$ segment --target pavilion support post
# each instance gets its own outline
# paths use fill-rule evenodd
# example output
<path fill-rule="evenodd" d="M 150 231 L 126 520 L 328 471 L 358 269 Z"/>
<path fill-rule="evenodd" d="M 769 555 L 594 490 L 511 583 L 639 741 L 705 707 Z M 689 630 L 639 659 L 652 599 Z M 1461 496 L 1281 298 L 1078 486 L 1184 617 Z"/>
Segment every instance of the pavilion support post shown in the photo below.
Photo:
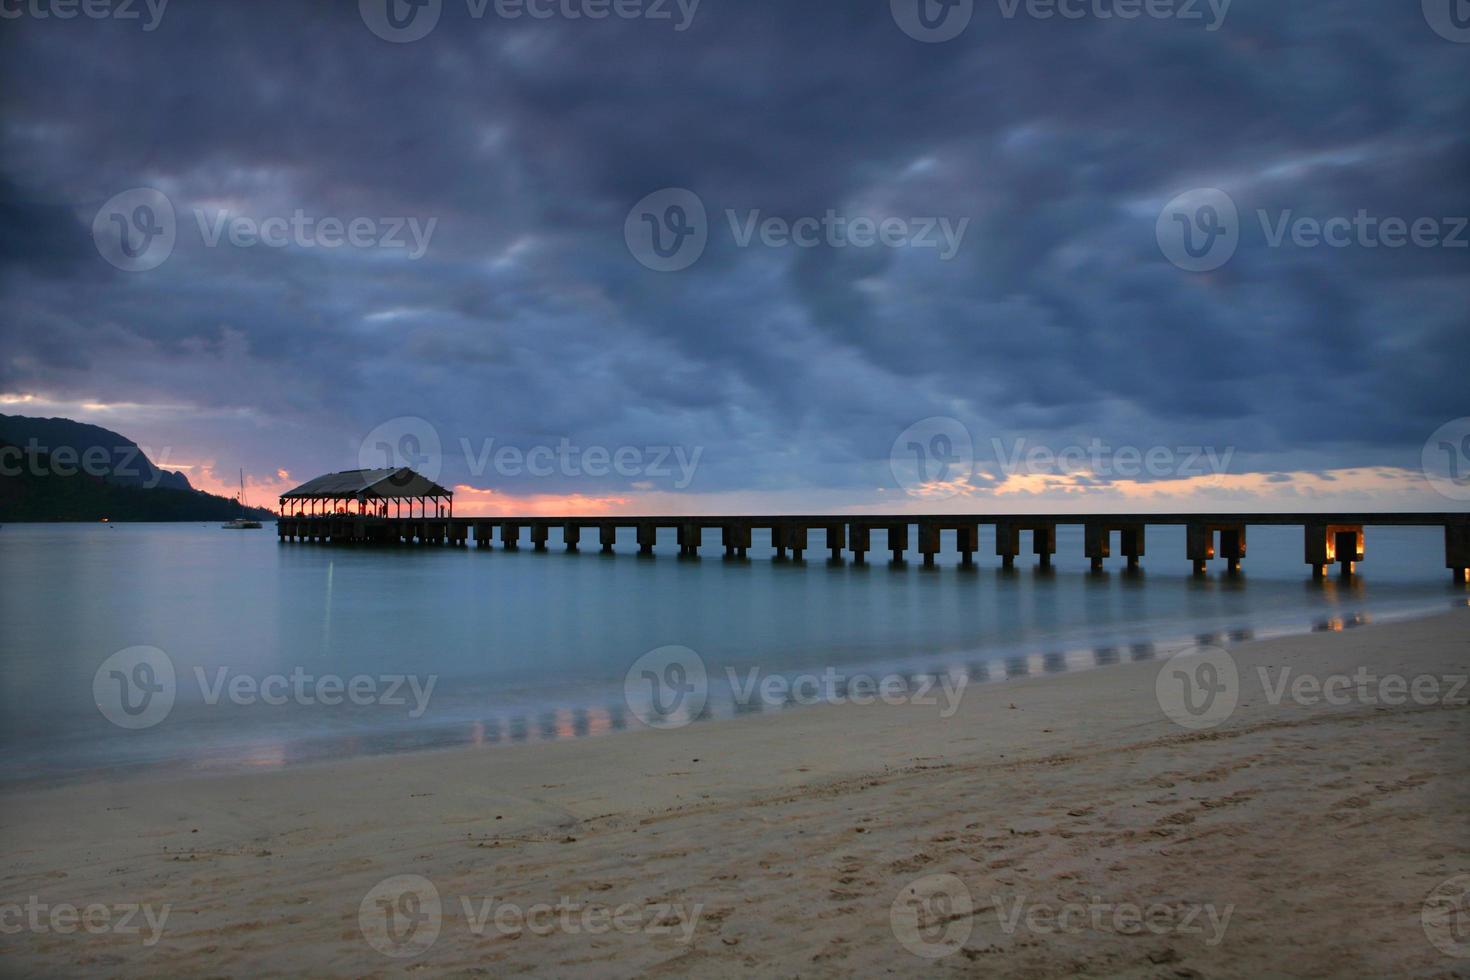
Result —
<path fill-rule="evenodd" d="M 530 537 L 535 551 L 542 552 L 547 550 L 549 535 L 549 526 L 544 524 L 531 525 L 530 532 Z"/>
<path fill-rule="evenodd" d="M 871 530 L 870 526 L 853 523 L 849 523 L 848 528 L 848 537 L 850 550 L 852 551 L 854 563 L 860 565 L 865 564 L 865 555 L 870 550 Z"/>
<path fill-rule="evenodd" d="M 582 529 L 580 524 L 572 523 L 568 522 L 563 527 L 563 538 L 566 552 L 578 552 Z"/>
<path fill-rule="evenodd" d="M 519 542 L 519 525 L 512 523 L 502 523 L 500 526 L 500 535 L 503 550 L 510 551 L 517 551 Z"/>
<path fill-rule="evenodd" d="M 699 524 L 692 522 L 687 522 L 679 525 L 677 529 L 677 538 L 680 549 L 680 557 L 689 558 L 697 557 L 702 543 L 702 528 Z"/>
<path fill-rule="evenodd" d="M 616 525 L 609 523 L 603 523 L 599 525 L 599 540 L 602 554 L 610 554 L 614 553 L 614 547 L 616 540 Z"/>
<path fill-rule="evenodd" d="M 654 555 L 654 547 L 656 543 L 657 526 L 650 522 L 640 522 L 637 526 L 637 540 L 640 555 L 649 556 Z"/>

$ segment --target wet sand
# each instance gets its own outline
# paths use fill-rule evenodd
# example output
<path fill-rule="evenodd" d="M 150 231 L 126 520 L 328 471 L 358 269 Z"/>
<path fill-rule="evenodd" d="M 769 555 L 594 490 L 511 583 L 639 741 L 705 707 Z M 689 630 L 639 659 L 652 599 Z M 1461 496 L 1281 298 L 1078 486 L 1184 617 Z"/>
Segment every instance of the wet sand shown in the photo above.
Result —
<path fill-rule="evenodd" d="M 1470 717 L 1454 678 L 1470 674 L 1470 609 L 1428 619 L 1246 644 L 1229 649 L 1239 673 L 1238 706 L 1218 726 L 1192 731 L 1165 717 L 1155 683 L 1165 669 L 1208 683 L 1196 663 L 1147 662 L 969 688 L 952 718 L 927 705 L 826 706 L 597 739 L 371 758 L 233 775 L 183 776 L 9 792 L 0 803 L 0 973 L 49 976 L 266 975 L 806 975 L 983 973 L 1000 976 L 1470 975 L 1470 936 L 1424 924 L 1426 898 L 1447 879 L 1470 870 Z M 1383 703 L 1269 696 L 1285 668 L 1320 679 L 1354 673 L 1439 678 L 1438 696 Z"/>

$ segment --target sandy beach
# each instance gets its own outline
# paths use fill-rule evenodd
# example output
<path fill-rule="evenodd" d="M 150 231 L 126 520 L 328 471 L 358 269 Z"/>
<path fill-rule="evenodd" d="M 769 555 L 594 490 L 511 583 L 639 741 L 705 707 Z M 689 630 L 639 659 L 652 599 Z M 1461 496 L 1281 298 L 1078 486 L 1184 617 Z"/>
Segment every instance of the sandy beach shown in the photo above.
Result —
<path fill-rule="evenodd" d="M 968 688 L 952 718 L 927 705 L 826 706 L 578 741 L 370 758 L 234 775 L 139 779 L 8 793 L 2 803 L 5 852 L 0 873 L 0 958 L 8 976 L 480 975 L 803 975 L 984 973 L 993 976 L 1470 976 L 1470 935 L 1450 917 L 1470 860 L 1470 713 L 1455 679 L 1470 674 L 1470 609 L 1433 618 L 1244 644 L 1229 649 L 1239 678 L 1235 709 L 1211 728 L 1184 728 L 1160 708 L 1166 659 Z M 1422 678 L 1418 696 L 1398 697 L 1387 677 Z"/>

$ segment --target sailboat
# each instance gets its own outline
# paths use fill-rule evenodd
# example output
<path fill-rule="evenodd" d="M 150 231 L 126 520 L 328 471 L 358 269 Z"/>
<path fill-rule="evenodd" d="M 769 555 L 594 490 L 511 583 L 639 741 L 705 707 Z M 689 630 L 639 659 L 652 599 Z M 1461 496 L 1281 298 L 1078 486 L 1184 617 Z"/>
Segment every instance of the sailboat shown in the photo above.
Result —
<path fill-rule="evenodd" d="M 242 515 L 222 525 L 222 529 L 260 529 L 262 526 L 261 522 L 254 520 Z M 240 471 L 240 486 L 239 501 L 242 508 L 247 507 L 243 479 L 243 467 Z"/>

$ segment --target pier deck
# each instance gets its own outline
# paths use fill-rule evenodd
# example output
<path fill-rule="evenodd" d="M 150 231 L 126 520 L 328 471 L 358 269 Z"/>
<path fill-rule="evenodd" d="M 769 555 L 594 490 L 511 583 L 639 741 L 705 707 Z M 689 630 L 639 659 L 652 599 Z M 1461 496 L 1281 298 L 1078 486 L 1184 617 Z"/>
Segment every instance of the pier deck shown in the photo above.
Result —
<path fill-rule="evenodd" d="M 1022 534 L 1029 536 L 1032 552 L 1044 568 L 1056 552 L 1056 527 L 1077 526 L 1084 528 L 1084 552 L 1094 570 L 1102 570 L 1116 542 L 1129 567 L 1136 567 L 1144 557 L 1147 526 L 1184 526 L 1187 530 L 1186 558 L 1200 574 L 1214 558 L 1224 559 L 1230 572 L 1237 572 L 1246 554 L 1247 529 L 1251 526 L 1298 526 L 1303 529 L 1304 559 L 1317 577 L 1335 563 L 1348 575 L 1364 557 L 1366 526 L 1420 526 L 1444 528 L 1446 565 L 1457 582 L 1470 582 L 1470 513 L 1323 512 L 1319 513 L 1030 514 L 533 517 L 391 517 L 362 514 L 287 515 L 277 521 L 279 540 L 340 544 L 412 544 L 493 547 L 497 537 L 503 550 L 517 551 L 524 540 L 538 551 L 549 547 L 551 529 L 556 529 L 566 550 L 578 551 L 585 537 L 613 553 L 619 529 L 633 531 L 640 555 L 653 555 L 659 529 L 675 529 L 680 556 L 697 556 L 707 531 L 717 535 L 727 558 L 745 558 L 755 530 L 769 531 L 776 558 L 802 560 L 812 531 L 822 532 L 821 545 L 834 560 L 866 561 L 869 551 L 886 551 L 898 562 L 915 549 L 926 565 L 933 565 L 945 532 L 952 532 L 952 546 L 966 566 L 973 563 L 981 525 L 995 528 L 995 553 L 1008 568 L 1021 553 Z"/>

